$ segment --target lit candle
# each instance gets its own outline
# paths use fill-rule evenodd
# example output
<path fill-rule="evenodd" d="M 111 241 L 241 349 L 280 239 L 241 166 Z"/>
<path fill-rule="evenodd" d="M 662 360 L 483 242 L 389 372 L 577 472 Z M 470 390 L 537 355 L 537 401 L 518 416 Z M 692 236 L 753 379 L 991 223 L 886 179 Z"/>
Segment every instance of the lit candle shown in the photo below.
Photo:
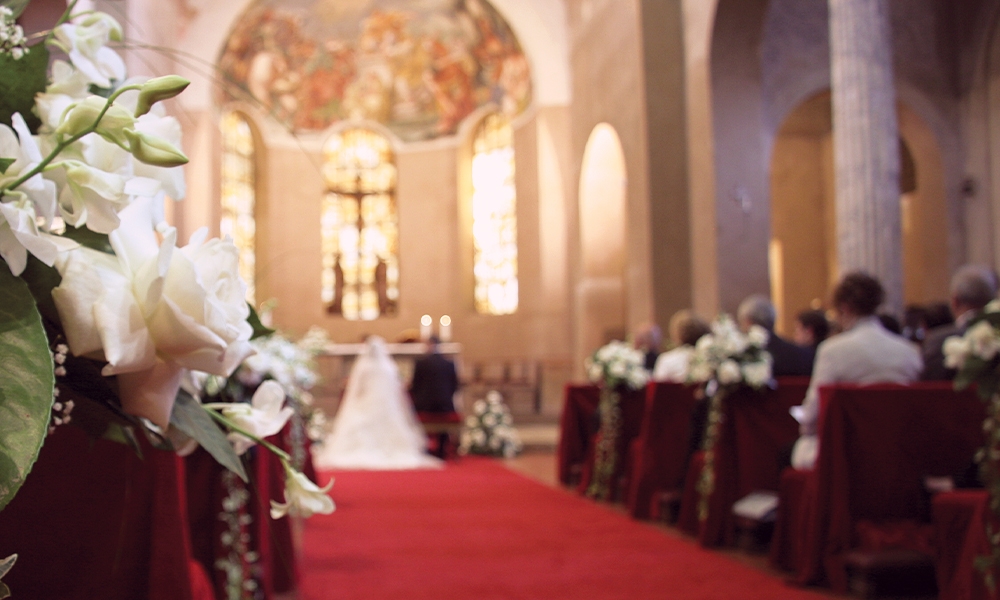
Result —
<path fill-rule="evenodd" d="M 431 316 L 426 314 L 421 317 L 420 322 L 420 338 L 422 341 L 426 341 L 430 339 L 431 335 L 431 329 L 433 321 Z"/>
<path fill-rule="evenodd" d="M 449 342 L 451 339 L 451 319 L 448 315 L 444 315 L 440 318 L 439 337 L 442 342 Z"/>

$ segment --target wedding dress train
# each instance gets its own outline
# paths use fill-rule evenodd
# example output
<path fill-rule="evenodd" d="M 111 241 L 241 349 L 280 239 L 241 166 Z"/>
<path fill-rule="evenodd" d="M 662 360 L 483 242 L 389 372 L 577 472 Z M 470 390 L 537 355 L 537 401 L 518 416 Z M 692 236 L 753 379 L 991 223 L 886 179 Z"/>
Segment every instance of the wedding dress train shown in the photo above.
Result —
<path fill-rule="evenodd" d="M 371 337 L 352 368 L 344 396 L 325 442 L 313 455 L 317 468 L 335 469 L 405 469 L 435 467 L 443 465 L 440 460 L 425 453 L 427 443 L 426 436 L 418 422 L 412 405 L 403 387 L 396 364 L 388 353 L 383 340 L 377 337 Z"/>

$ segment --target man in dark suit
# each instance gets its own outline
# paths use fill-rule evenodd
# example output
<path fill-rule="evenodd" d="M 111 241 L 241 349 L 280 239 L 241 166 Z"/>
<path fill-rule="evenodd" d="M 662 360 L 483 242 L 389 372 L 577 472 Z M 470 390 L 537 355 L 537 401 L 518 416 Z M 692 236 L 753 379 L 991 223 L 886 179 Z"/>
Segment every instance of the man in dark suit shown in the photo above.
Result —
<path fill-rule="evenodd" d="M 920 377 L 924 380 L 953 380 L 956 375 L 956 370 L 945 367 L 943 348 L 944 341 L 951 336 L 959 336 L 964 334 L 969 324 L 997 294 L 997 283 L 996 274 L 988 267 L 977 265 L 967 265 L 960 268 L 953 276 L 950 287 L 950 305 L 955 318 L 955 323 L 934 328 L 927 332 L 923 346 L 924 371 Z"/>
<path fill-rule="evenodd" d="M 775 308 L 768 298 L 762 295 L 752 295 L 745 299 L 740 305 L 737 312 L 737 321 L 741 330 L 745 332 L 753 325 L 757 325 L 767 330 L 769 334 L 766 350 L 771 354 L 773 360 L 772 367 L 772 373 L 773 377 L 794 376 L 811 376 L 815 355 L 815 349 L 797 345 L 782 338 L 773 331 L 776 318 Z"/>
<path fill-rule="evenodd" d="M 447 413 L 455 411 L 453 398 L 459 387 L 456 369 L 453 362 L 440 354 L 438 346 L 439 342 L 438 338 L 432 336 L 427 345 L 427 353 L 416 361 L 410 388 L 410 392 L 415 408 L 418 412 Z"/>

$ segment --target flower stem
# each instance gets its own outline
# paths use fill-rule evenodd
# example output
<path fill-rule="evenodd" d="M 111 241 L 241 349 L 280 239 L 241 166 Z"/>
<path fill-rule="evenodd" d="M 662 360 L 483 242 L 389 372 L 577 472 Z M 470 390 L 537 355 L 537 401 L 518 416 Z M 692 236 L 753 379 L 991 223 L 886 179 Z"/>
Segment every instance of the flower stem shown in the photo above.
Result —
<path fill-rule="evenodd" d="M 225 426 L 232 431 L 248 438 L 254 441 L 269 450 L 285 462 L 290 461 L 291 457 L 284 451 L 256 435 L 248 432 L 235 424 L 227 418 L 208 407 L 203 406 L 204 410 L 214 419 Z"/>
<path fill-rule="evenodd" d="M 104 107 L 92 125 L 68 139 L 58 143 L 54 149 L 33 168 L 12 182 L 0 187 L 0 194 L 5 191 L 15 189 L 26 182 L 34 176 L 44 171 L 47 166 L 66 148 L 87 135 L 95 132 L 101 121 L 116 99 L 125 91 L 138 90 L 142 88 L 141 84 L 132 84 L 118 89 L 108 98 Z"/>

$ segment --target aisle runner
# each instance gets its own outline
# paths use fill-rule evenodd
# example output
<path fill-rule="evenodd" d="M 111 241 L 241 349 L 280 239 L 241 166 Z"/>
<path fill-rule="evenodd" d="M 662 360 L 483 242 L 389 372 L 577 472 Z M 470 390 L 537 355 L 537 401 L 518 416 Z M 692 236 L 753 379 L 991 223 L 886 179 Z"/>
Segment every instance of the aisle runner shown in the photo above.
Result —
<path fill-rule="evenodd" d="M 769 576 L 619 514 L 603 506 L 562 491 L 549 488 L 511 472 L 491 459 L 462 459 L 438 471 L 338 472 L 333 492 L 338 510 L 330 516 L 314 516 L 305 525 L 304 600 L 353 599 L 403 600 L 418 599 L 660 599 L 805 599 L 825 596 L 786 586 L 779 578 Z"/>

